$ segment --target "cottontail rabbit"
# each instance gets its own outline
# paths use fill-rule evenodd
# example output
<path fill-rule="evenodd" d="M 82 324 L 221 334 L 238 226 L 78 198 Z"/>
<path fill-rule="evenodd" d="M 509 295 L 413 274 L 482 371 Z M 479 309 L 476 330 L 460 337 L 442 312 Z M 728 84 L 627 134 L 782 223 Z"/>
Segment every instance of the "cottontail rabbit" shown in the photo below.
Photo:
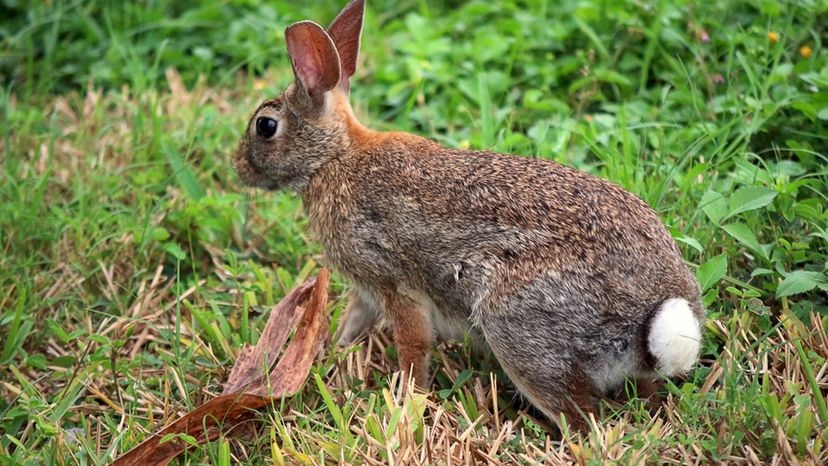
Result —
<path fill-rule="evenodd" d="M 331 264 L 354 285 L 350 302 L 340 326 L 340 342 L 350 342 L 383 316 L 392 324 L 401 366 L 420 383 L 427 383 L 429 356 L 435 337 L 456 338 L 468 333 L 487 344 L 519 391 L 555 422 L 563 412 L 571 426 L 585 428 L 583 413 L 594 410 L 596 399 L 629 377 L 671 376 L 689 370 L 697 360 L 704 314 L 697 282 L 685 265 L 677 247 L 653 210 L 636 196 L 607 181 L 548 160 L 477 151 L 455 150 L 404 132 L 376 132 L 358 122 L 349 103 L 349 80 L 356 69 L 364 11 L 364 0 L 351 0 L 326 31 L 311 20 L 294 23 L 284 33 L 296 80 L 279 97 L 263 102 L 252 116 L 235 156 L 234 166 L 245 184 L 271 190 L 289 189 L 300 193 L 313 230 Z"/>

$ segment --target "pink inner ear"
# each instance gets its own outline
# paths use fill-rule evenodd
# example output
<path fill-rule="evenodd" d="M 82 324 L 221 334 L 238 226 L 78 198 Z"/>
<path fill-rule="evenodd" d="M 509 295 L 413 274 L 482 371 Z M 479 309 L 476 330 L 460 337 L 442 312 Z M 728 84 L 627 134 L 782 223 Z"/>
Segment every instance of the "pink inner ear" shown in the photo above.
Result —
<path fill-rule="evenodd" d="M 304 85 L 308 90 L 315 88 L 318 83 L 323 72 L 322 64 L 317 61 L 319 57 L 311 51 L 309 47 L 301 47 L 294 59 L 294 62 L 300 75 Z"/>
<path fill-rule="evenodd" d="M 318 56 L 311 51 L 311 38 L 304 28 L 297 27 L 286 31 L 287 48 L 299 78 L 305 88 L 309 90 L 314 88 L 318 82 L 322 72 L 322 66 L 317 61 Z"/>
<path fill-rule="evenodd" d="M 340 74 L 339 58 L 333 43 L 324 30 L 317 24 L 308 21 L 293 24 L 285 32 L 288 51 L 294 65 L 298 79 L 307 92 L 312 95 L 318 95 L 333 88 L 339 80 Z"/>

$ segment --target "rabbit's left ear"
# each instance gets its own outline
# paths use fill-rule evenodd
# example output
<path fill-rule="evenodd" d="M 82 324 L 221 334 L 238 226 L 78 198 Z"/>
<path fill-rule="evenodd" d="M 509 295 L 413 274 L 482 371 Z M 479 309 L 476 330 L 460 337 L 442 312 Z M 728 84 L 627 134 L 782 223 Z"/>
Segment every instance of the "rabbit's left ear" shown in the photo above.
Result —
<path fill-rule="evenodd" d="M 364 22 L 365 0 L 351 0 L 343 9 L 330 25 L 327 31 L 334 43 L 339 54 L 341 66 L 341 77 L 338 86 L 347 94 L 350 88 L 349 79 L 355 74 L 359 52 L 362 27 Z"/>

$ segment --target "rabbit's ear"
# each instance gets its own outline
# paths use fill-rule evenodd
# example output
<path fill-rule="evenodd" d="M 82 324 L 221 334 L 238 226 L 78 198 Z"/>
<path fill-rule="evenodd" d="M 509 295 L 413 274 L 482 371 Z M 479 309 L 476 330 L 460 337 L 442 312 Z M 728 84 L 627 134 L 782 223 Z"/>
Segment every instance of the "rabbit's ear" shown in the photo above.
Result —
<path fill-rule="evenodd" d="M 308 95 L 316 100 L 327 92 L 334 88 L 340 80 L 340 65 L 338 53 L 332 40 L 319 24 L 311 21 L 300 21 L 289 26 L 285 32 L 287 47 L 297 81 Z"/>
<path fill-rule="evenodd" d="M 347 94 L 350 86 L 349 78 L 355 74 L 360 46 L 361 33 L 363 24 L 365 7 L 365 0 L 351 0 L 333 21 L 328 29 L 328 33 L 334 42 L 340 58 L 342 75 L 339 84 L 341 89 Z"/>

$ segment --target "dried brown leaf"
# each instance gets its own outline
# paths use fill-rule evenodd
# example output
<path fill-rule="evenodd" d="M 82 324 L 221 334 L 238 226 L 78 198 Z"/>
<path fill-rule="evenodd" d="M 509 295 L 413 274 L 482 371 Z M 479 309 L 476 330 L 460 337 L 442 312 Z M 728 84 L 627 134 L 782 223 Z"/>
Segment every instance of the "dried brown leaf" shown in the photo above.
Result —
<path fill-rule="evenodd" d="M 257 410 L 289 393 L 297 391 L 306 379 L 313 361 L 325 342 L 327 328 L 325 314 L 329 273 L 326 269 L 322 269 L 317 278 L 311 278 L 295 288 L 274 308 L 256 347 L 245 346 L 228 378 L 223 394 L 209 401 L 178 419 L 113 462 L 113 466 L 121 466 L 138 464 L 164 466 L 191 446 L 177 434 L 185 434 L 194 438 L 200 443 L 218 438 L 222 433 L 227 434 L 254 417 Z M 276 363 L 281 349 L 301 315 L 301 320 L 299 328 L 284 353 L 283 357 Z"/>

